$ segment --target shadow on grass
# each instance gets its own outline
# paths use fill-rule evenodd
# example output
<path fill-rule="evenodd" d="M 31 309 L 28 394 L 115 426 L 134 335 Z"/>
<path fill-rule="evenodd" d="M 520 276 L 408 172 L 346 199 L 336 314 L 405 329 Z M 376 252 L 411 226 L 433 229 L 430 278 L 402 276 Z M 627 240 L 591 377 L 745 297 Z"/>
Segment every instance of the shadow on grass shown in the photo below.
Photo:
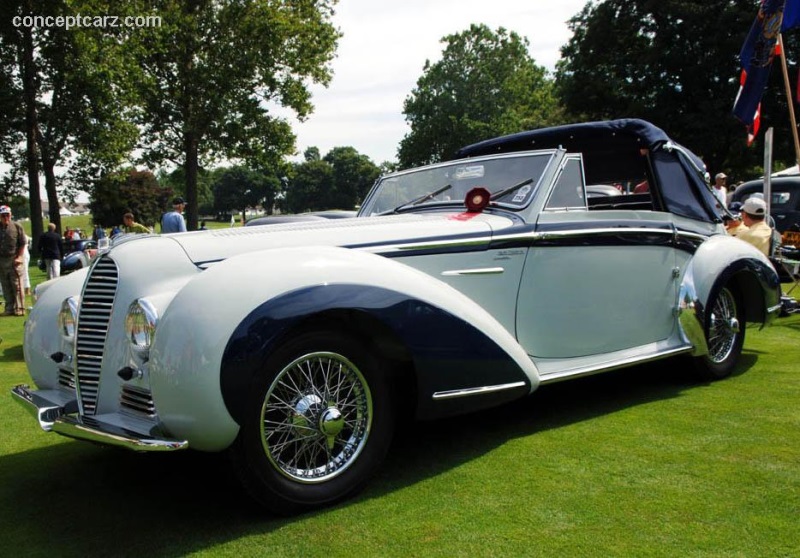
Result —
<path fill-rule="evenodd" d="M 328 509 L 294 519 L 274 518 L 255 508 L 241 491 L 224 456 L 189 452 L 174 454 L 139 454 L 72 441 L 0 458 L 0 554 L 7 555 L 13 549 L 25 549 L 25 555 L 57 556 L 114 555 L 178 556 L 198 551 L 246 536 L 267 533 L 286 524 L 337 511 Z M 512 439 L 551 430 L 650 402 L 675 397 L 698 384 L 686 370 L 690 364 L 687 360 L 673 359 L 667 361 L 543 387 L 529 398 L 498 408 L 462 417 L 407 425 L 397 436 L 382 471 L 362 495 L 340 506 L 379 497 L 435 476 L 481 456 Z M 736 373 L 743 373 L 756 362 L 756 355 L 744 354 Z"/>
<path fill-rule="evenodd" d="M 5 345 L 0 346 L 0 363 L 6 363 L 19 362 L 24 360 L 22 344 L 14 345 Z"/>

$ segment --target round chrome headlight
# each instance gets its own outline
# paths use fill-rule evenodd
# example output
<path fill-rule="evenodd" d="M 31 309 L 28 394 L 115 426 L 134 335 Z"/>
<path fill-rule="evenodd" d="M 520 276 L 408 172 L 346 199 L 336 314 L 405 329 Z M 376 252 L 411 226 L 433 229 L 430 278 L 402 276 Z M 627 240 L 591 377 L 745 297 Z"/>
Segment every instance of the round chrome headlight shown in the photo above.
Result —
<path fill-rule="evenodd" d="M 69 339 L 74 339 L 76 329 L 78 313 L 79 299 L 73 296 L 66 299 L 62 302 L 58 317 L 58 328 L 62 335 Z"/>
<path fill-rule="evenodd" d="M 125 330 L 127 338 L 133 347 L 141 350 L 145 350 L 150 348 L 158 321 L 158 315 L 156 309 L 150 302 L 145 299 L 138 299 L 129 306 L 125 321 Z"/>

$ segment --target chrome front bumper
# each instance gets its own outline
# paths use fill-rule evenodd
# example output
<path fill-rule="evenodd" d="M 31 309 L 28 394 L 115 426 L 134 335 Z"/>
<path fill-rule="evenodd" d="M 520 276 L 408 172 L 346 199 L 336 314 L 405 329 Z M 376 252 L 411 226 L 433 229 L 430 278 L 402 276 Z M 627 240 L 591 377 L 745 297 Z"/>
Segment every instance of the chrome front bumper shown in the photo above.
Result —
<path fill-rule="evenodd" d="M 189 445 L 187 441 L 156 437 L 117 425 L 102 421 L 101 417 L 79 417 L 77 402 L 73 399 L 69 399 L 59 390 L 33 391 L 26 385 L 18 385 L 11 390 L 13 398 L 34 416 L 43 430 L 55 432 L 68 437 L 109 445 L 118 446 L 137 451 L 171 451 L 187 449 Z"/>

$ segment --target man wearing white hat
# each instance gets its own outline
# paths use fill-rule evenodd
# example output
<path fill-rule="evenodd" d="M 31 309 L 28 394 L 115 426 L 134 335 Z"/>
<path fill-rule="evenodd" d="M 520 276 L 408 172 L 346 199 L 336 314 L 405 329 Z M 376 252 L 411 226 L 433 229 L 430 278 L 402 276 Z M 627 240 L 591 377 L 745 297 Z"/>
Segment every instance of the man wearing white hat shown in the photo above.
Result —
<path fill-rule="evenodd" d="M 766 204 L 763 199 L 756 197 L 750 197 L 744 203 L 742 207 L 742 220 L 747 229 L 737 234 L 736 238 L 752 244 L 754 246 L 767 256 L 769 256 L 771 237 L 772 239 L 772 229 L 765 223 L 766 211 Z"/>
<path fill-rule="evenodd" d="M 24 301 L 20 281 L 20 275 L 24 252 L 27 245 L 27 238 L 21 226 L 12 220 L 12 215 L 10 207 L 6 205 L 0 205 L 0 283 L 5 301 L 5 310 L 4 315 L 19 316 L 24 315 Z"/>
<path fill-rule="evenodd" d="M 720 172 L 715 177 L 715 183 L 712 189 L 715 196 L 719 202 L 722 207 L 727 207 L 727 194 L 726 181 L 727 177 L 724 173 Z"/>

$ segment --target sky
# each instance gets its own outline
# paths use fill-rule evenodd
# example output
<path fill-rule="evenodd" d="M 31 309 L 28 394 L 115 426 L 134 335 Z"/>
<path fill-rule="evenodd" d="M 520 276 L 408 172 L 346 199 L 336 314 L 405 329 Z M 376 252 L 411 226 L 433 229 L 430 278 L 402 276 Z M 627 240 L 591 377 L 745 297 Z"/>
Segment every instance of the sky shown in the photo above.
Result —
<path fill-rule="evenodd" d="M 298 160 L 307 147 L 317 146 L 323 156 L 335 146 L 351 146 L 377 164 L 396 160 L 399 142 L 410 130 L 402 115 L 403 103 L 422 75 L 425 61 L 439 61 L 444 45 L 441 38 L 467 30 L 472 23 L 485 24 L 493 30 L 502 27 L 529 39 L 530 54 L 537 64 L 553 72 L 560 55 L 560 47 L 568 41 L 571 35 L 566 22 L 581 10 L 587 0 L 339 0 L 332 23 L 343 33 L 332 66 L 334 76 L 328 88 L 312 85 L 314 112 L 303 122 L 289 118 L 297 137 Z M 291 112 L 280 112 L 284 117 L 291 117 Z"/>

